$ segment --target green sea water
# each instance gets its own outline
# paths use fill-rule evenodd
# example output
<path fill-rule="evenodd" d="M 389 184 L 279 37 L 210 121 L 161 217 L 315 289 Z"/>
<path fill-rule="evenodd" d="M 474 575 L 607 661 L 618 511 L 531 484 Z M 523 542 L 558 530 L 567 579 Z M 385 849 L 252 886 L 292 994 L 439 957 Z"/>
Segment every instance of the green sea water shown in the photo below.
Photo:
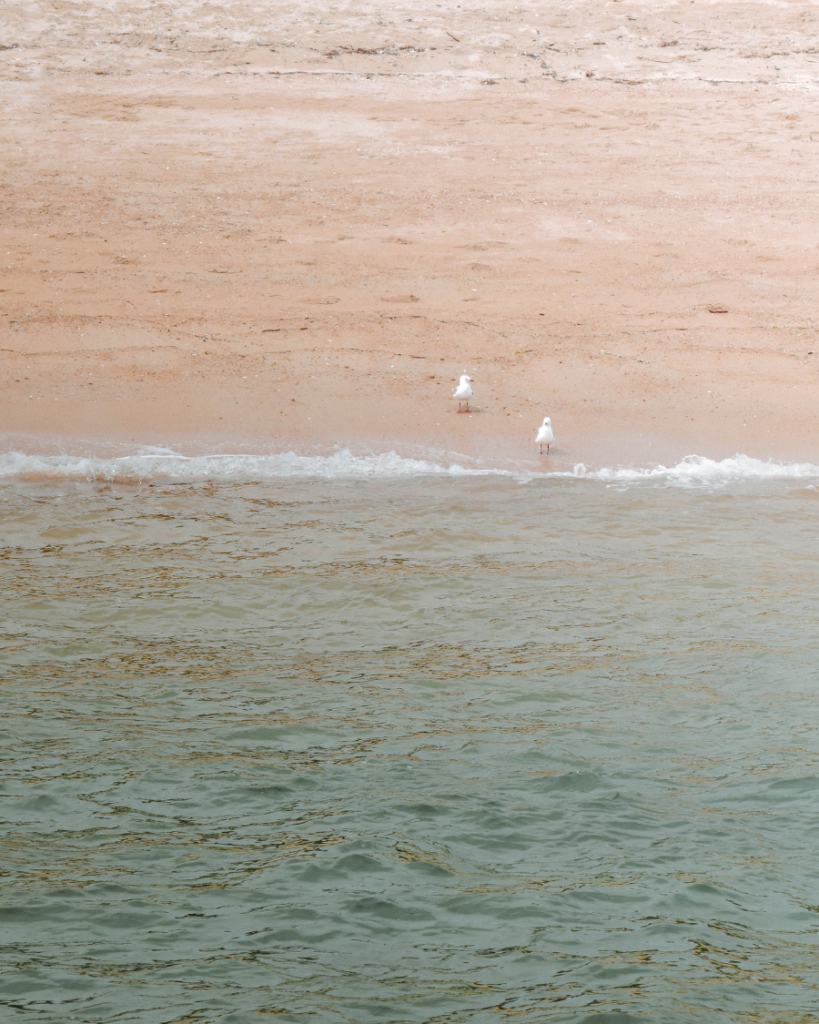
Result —
<path fill-rule="evenodd" d="M 418 476 L 121 483 L 8 479 L 0 488 L 1 690 L 0 1019 L 11 1022 L 231 1022 L 621 1024 L 628 1022 L 787 1024 L 819 1020 L 819 543 L 819 495 L 810 481 L 784 480 L 679 486 L 669 480 Z"/>

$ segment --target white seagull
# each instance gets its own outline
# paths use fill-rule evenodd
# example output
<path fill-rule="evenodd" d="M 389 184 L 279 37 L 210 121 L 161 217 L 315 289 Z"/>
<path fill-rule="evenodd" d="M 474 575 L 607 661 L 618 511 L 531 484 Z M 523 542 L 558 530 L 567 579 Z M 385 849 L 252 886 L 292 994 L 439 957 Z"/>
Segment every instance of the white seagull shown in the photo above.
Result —
<path fill-rule="evenodd" d="M 551 425 L 551 421 L 549 417 L 544 417 L 542 424 L 538 430 L 535 441 L 540 447 L 540 454 L 543 455 L 543 446 L 546 445 L 547 455 L 549 454 L 549 447 L 554 441 L 554 434 Z"/>
<path fill-rule="evenodd" d="M 458 385 L 453 393 L 452 397 L 458 400 L 459 404 L 458 412 L 469 411 L 469 399 L 473 397 L 473 392 L 470 386 L 471 378 L 465 374 L 460 376 Z M 465 403 L 467 408 L 464 410 L 460 407 Z"/>

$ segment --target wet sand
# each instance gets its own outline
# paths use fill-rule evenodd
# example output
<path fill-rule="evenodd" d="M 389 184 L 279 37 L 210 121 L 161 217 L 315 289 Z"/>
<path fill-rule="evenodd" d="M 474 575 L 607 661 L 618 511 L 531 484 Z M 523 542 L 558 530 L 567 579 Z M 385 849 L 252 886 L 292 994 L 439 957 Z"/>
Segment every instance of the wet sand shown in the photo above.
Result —
<path fill-rule="evenodd" d="M 0 83 L 4 140 L 0 234 L 0 429 L 31 448 L 55 438 L 70 448 L 100 442 L 285 447 L 430 445 L 487 457 L 529 457 L 540 417 L 552 415 L 561 460 L 623 461 L 732 453 L 819 460 L 815 394 L 819 348 L 815 333 L 818 259 L 815 82 L 819 60 L 819 11 L 803 4 L 624 3 L 444 10 L 427 3 L 333 9 L 317 4 L 259 14 L 248 4 L 191 4 L 182 11 L 48 3 L 0 21 Z M 458 415 L 449 394 L 462 371 L 475 377 L 473 415 Z"/>

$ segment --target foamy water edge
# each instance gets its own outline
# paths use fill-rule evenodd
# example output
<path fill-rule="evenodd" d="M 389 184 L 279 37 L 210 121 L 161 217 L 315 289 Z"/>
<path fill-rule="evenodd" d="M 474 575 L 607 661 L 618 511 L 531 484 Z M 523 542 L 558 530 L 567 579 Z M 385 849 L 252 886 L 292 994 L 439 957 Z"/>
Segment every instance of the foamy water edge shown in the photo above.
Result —
<path fill-rule="evenodd" d="M 259 482 L 290 478 L 349 479 L 391 479 L 421 477 L 506 477 L 522 482 L 540 479 L 575 479 L 622 485 L 649 482 L 680 486 L 724 486 L 732 483 L 773 480 L 819 482 L 819 466 L 811 463 L 783 463 L 761 460 L 740 454 L 718 461 L 695 455 L 687 456 L 674 466 L 612 467 L 589 469 L 580 462 L 570 471 L 544 471 L 464 465 L 456 461 L 414 458 L 399 455 L 395 451 L 359 456 L 345 449 L 328 455 L 302 455 L 292 451 L 266 454 L 215 454 L 188 456 L 169 449 L 144 448 L 133 454 L 115 457 L 27 454 L 15 451 L 0 454 L 0 483 L 31 481 L 91 481 L 116 483 Z"/>

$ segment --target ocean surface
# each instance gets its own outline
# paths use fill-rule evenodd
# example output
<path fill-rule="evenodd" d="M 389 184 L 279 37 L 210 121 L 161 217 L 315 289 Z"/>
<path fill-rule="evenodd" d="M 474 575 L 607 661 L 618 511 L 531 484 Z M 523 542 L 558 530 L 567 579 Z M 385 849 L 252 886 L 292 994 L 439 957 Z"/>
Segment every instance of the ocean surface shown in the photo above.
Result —
<path fill-rule="evenodd" d="M 373 1022 L 776 1024 L 819 1021 L 819 466 L 691 459 L 669 468 L 534 473 L 490 471 L 391 455 L 180 457 L 157 449 L 120 459 L 0 454 L 0 684 L 2 688 L 0 1018 L 4 1021 L 258 1024 L 265 1020 L 354 1024 Z"/>

